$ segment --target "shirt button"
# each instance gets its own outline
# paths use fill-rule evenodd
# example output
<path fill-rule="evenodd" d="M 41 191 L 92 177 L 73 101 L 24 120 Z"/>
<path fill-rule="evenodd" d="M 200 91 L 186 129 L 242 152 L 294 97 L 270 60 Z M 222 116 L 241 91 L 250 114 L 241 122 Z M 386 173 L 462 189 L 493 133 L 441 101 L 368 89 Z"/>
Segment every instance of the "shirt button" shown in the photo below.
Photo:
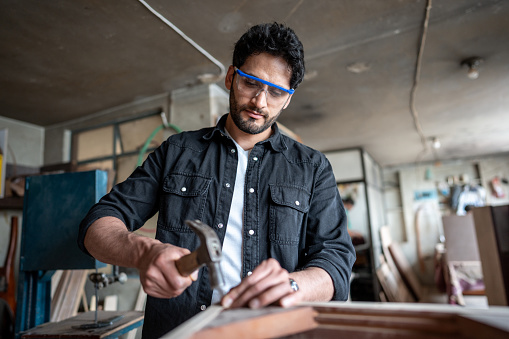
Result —
<path fill-rule="evenodd" d="M 299 201 L 295 201 L 295 203 L 298 207 L 300 204 L 300 202 Z"/>
<path fill-rule="evenodd" d="M 254 188 L 250 188 L 249 191 L 249 193 L 254 193 L 255 189 L 254 191 Z"/>
<path fill-rule="evenodd" d="M 219 228 L 223 228 L 224 227 L 223 223 L 220 223 L 216 226 Z"/>
<path fill-rule="evenodd" d="M 253 161 L 258 161 L 258 159 L 259 158 L 255 157 L 254 156 Z"/>
<path fill-rule="evenodd" d="M 201 305 L 200 309 L 203 311 L 206 310 L 207 306 L 206 308 L 206 305 Z"/>
<path fill-rule="evenodd" d="M 254 230 L 249 230 L 248 234 L 249 232 L 249 235 L 254 235 L 255 231 L 254 233 Z"/>
<path fill-rule="evenodd" d="M 252 272 L 250 270 L 247 274 L 247 276 L 253 275 L 252 274 Z"/>
<path fill-rule="evenodd" d="M 226 183 L 225 185 L 228 189 L 229 188 L 231 187 L 230 183 Z"/>
<path fill-rule="evenodd" d="M 182 187 L 181 190 L 182 192 L 186 192 L 187 190 L 187 188 L 186 187 Z"/>
<path fill-rule="evenodd" d="M 235 149 L 231 149 L 230 151 L 232 154 L 236 152 Z"/>

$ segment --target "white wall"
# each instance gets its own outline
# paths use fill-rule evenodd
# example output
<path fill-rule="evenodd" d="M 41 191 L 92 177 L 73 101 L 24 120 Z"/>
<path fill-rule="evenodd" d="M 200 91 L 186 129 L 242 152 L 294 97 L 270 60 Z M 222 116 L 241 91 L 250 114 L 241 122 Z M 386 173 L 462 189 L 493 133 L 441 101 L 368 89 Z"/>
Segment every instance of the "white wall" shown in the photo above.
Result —
<path fill-rule="evenodd" d="M 44 140 L 45 132 L 44 128 L 39 126 L 18 121 L 0 116 L 0 129 L 7 128 L 8 130 L 8 149 L 4 151 L 7 163 L 13 164 L 15 163 L 22 166 L 39 167 L 43 165 Z"/>
<path fill-rule="evenodd" d="M 22 166 L 39 168 L 43 164 L 43 160 L 42 156 L 44 147 L 44 128 L 31 124 L 24 123 L 19 121 L 0 116 L 0 129 L 8 128 L 7 150 L 4 150 L 4 156 L 8 164 Z M 3 265 L 8 248 L 10 238 L 11 220 L 11 216 L 18 216 L 18 238 L 21 233 L 22 217 L 22 210 L 0 210 L 0 263 Z M 19 254 L 19 243 L 18 241 L 17 251 Z"/>

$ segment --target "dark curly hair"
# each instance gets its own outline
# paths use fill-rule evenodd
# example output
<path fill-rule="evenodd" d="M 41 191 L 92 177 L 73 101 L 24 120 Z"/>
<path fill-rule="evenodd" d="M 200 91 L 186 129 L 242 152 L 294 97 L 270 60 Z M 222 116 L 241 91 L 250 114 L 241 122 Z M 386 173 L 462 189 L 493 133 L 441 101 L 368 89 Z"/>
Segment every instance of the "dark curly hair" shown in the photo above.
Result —
<path fill-rule="evenodd" d="M 290 85 L 292 89 L 296 89 L 302 81 L 305 73 L 304 52 L 302 44 L 294 31 L 290 28 L 275 22 L 273 24 L 260 24 L 252 27 L 236 42 L 233 54 L 233 66 L 240 68 L 250 56 L 262 53 L 267 53 L 277 57 L 282 57 L 288 64 L 293 72 L 290 81 Z"/>

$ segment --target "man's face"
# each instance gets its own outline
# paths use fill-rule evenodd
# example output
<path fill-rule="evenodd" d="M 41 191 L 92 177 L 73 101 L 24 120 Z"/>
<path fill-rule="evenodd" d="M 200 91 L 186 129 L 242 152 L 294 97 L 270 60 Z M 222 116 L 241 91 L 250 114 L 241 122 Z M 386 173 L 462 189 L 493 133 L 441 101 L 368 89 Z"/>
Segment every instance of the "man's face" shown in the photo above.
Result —
<path fill-rule="evenodd" d="M 267 92 L 262 92 L 255 96 L 247 96 L 238 90 L 236 78 L 240 76 L 234 73 L 233 67 L 231 65 L 226 78 L 226 85 L 230 90 L 230 115 L 236 127 L 243 132 L 250 134 L 258 134 L 264 132 L 272 126 L 284 108 L 288 106 L 290 99 L 284 103 L 275 106 L 272 102 L 267 103 Z M 248 57 L 244 64 L 239 68 L 245 73 L 251 75 L 288 89 L 290 88 L 290 82 L 291 72 L 286 62 L 281 58 L 264 53 Z"/>

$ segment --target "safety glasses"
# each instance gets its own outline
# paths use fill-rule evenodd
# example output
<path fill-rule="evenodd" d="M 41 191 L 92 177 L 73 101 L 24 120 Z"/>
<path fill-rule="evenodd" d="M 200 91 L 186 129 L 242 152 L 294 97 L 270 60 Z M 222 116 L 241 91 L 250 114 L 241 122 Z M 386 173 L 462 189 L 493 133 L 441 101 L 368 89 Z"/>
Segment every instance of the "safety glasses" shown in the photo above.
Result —
<path fill-rule="evenodd" d="M 234 69 L 238 76 L 236 79 L 237 88 L 241 95 L 251 98 L 258 96 L 261 92 L 265 92 L 267 104 L 273 106 L 278 106 L 286 104 L 287 100 L 289 99 L 290 95 L 294 93 L 294 89 L 287 89 L 272 83 L 247 74 L 235 67 Z"/>

